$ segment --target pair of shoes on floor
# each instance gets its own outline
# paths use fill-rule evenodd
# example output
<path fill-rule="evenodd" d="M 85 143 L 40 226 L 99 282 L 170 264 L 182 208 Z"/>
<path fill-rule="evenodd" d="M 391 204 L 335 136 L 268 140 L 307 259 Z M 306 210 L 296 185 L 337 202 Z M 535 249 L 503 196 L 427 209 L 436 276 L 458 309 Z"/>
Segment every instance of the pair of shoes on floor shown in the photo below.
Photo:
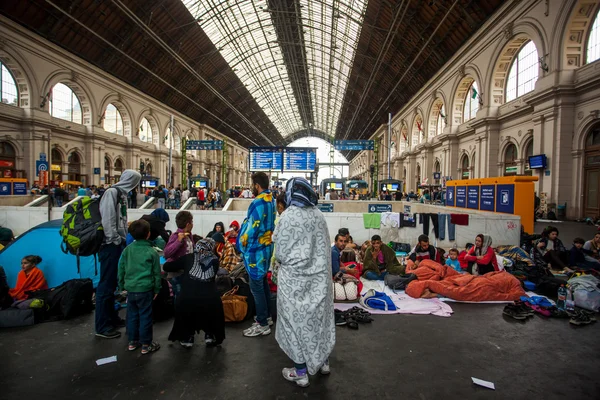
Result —
<path fill-rule="evenodd" d="M 308 387 L 310 383 L 307 371 L 305 370 L 299 372 L 295 367 L 290 368 L 282 368 L 282 374 L 285 379 L 291 382 L 295 382 L 298 386 L 303 387 Z M 323 375 L 330 375 L 331 371 L 328 361 L 320 368 L 319 372 Z"/>
<path fill-rule="evenodd" d="M 247 337 L 253 337 L 269 335 L 271 332 L 270 325 L 262 326 L 256 322 L 255 322 L 251 327 L 243 331 L 243 335 Z"/>
<path fill-rule="evenodd" d="M 335 325 L 340 326 L 346 325 L 349 329 L 358 330 L 358 323 L 371 323 L 373 320 L 369 312 L 356 306 L 351 309 L 346 311 L 342 311 L 337 309 L 334 310 L 335 320 Z"/>
<path fill-rule="evenodd" d="M 157 342 L 152 342 L 151 344 L 145 345 L 147 344 L 142 345 L 141 355 L 142 353 L 143 355 L 158 351 L 160 348 L 160 344 Z"/>
<path fill-rule="evenodd" d="M 217 347 L 221 345 L 222 343 L 222 339 L 221 341 L 217 341 L 215 337 L 213 335 L 206 333 L 205 336 L 205 343 L 206 347 Z"/>
<path fill-rule="evenodd" d="M 503 314 L 513 318 L 517 320 L 524 320 L 534 315 L 534 310 L 528 307 L 522 302 L 516 302 L 513 304 L 509 304 L 505 306 L 503 310 Z"/>
<path fill-rule="evenodd" d="M 596 318 L 592 314 L 582 310 L 576 310 L 570 313 L 571 319 L 570 317 L 569 323 L 578 326 L 592 324 L 590 323 L 596 322 Z"/>

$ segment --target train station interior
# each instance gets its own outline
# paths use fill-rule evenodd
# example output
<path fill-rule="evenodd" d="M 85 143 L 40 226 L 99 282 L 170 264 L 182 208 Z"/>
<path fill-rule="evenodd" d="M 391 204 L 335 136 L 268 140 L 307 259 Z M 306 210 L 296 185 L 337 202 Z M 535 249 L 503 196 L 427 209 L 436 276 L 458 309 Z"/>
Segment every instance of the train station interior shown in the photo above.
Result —
<path fill-rule="evenodd" d="M 316 193 L 333 250 L 339 235 L 350 235 L 356 247 L 351 261 L 362 265 L 376 237 L 393 251 L 403 271 L 425 234 L 446 260 L 489 239 L 495 271 L 515 291 L 494 296 L 453 280 L 453 288 L 437 286 L 447 275 L 423 278 L 418 272 L 401 290 L 358 272 L 357 297 L 339 299 L 333 283 L 336 310 L 350 310 L 368 290 L 385 292 L 396 304 L 397 312 L 371 312 L 371 322 L 337 325 L 330 375 L 311 375 L 308 389 L 283 380 L 281 370 L 289 361 L 273 334 L 255 338 L 244 337 L 254 315 L 227 324 L 224 345 L 212 349 L 199 340 L 188 349 L 168 339 L 174 318 L 154 319 L 154 337 L 163 348 L 150 356 L 128 351 L 126 336 L 106 341 L 95 336 L 95 311 L 41 320 L 37 310 L 22 325 L 2 321 L 17 306 L 0 310 L 0 399 L 48 397 L 107 399 L 136 398 L 179 399 L 346 399 L 354 397 L 428 399 L 599 399 L 597 375 L 600 285 L 600 0 L 4 0 L 0 2 L 0 218 L 0 286 L 15 288 L 25 255 L 40 255 L 39 267 L 50 289 L 71 280 L 89 280 L 95 294 L 100 280 L 97 256 L 76 257 L 61 248 L 61 224 L 69 207 L 85 197 L 98 197 L 133 171 L 142 177 L 129 194 L 123 211 L 130 223 L 162 210 L 164 231 L 177 232 L 177 214 L 188 210 L 194 218 L 190 234 L 206 237 L 220 224 L 225 232 L 245 221 L 252 202 L 253 174 L 266 173 L 274 200 L 296 176 L 306 179 Z M 561 242 L 539 251 L 562 252 L 563 259 L 536 258 L 536 248 L 554 231 Z M 577 308 L 561 307 L 561 280 Z M 546 269 L 548 277 L 532 279 L 528 267 Z M 128 318 L 124 296 L 115 303 L 121 318 Z M 233 245 L 241 266 L 243 257 L 233 236 Z M 415 292 L 422 279 L 430 283 Z"/>

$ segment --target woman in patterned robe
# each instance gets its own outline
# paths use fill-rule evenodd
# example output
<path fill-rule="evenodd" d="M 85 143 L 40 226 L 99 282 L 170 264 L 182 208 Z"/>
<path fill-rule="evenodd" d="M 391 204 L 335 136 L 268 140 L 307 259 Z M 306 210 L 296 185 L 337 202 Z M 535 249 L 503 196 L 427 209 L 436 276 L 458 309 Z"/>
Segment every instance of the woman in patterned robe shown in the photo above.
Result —
<path fill-rule="evenodd" d="M 330 372 L 328 360 L 335 344 L 335 334 L 333 292 L 331 274 L 331 261 L 330 238 L 326 222 L 322 214 L 316 207 L 317 197 L 309 183 L 303 178 L 294 178 L 287 182 L 286 193 L 288 207 L 282 215 L 274 232 L 275 256 L 280 265 L 278 280 L 277 311 L 278 318 L 277 322 L 276 339 L 282 349 L 295 364 L 293 368 L 284 368 L 282 372 L 285 379 L 295 382 L 301 387 L 309 386 L 308 374 L 314 375 L 318 371 L 325 375 Z"/>

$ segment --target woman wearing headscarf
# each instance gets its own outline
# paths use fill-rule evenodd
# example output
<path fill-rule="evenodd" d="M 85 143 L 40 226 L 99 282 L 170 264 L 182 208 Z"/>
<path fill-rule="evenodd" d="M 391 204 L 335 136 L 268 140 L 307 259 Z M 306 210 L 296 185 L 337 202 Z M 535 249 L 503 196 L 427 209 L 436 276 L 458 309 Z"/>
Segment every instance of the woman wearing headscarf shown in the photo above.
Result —
<path fill-rule="evenodd" d="M 470 274 L 477 275 L 483 275 L 489 272 L 499 271 L 499 269 L 495 253 L 492 247 L 492 238 L 488 235 L 479 234 L 476 237 L 474 246 L 469 249 L 463 259 L 469 264 L 467 270 Z"/>
<path fill-rule="evenodd" d="M 181 277 L 181 290 L 176 299 L 175 312 L 175 319 L 172 330 L 169 336 L 170 341 L 179 341 L 183 347 L 192 348 L 194 341 L 194 335 L 202 329 L 205 333 L 205 342 L 208 347 L 219 346 L 225 338 L 224 314 L 221 299 L 216 286 L 215 279 L 219 266 L 219 261 L 215 251 L 215 242 L 211 239 L 202 239 L 196 243 L 194 253 L 182 257 L 172 262 L 165 263 L 163 269 L 167 272 L 185 271 Z"/>
<path fill-rule="evenodd" d="M 216 222 L 214 226 L 212 231 L 210 231 L 206 237 L 209 238 L 211 238 L 213 234 L 218 232 L 222 234 L 225 234 L 225 231 L 223 222 Z"/>
<path fill-rule="evenodd" d="M 162 208 L 157 208 L 148 215 L 143 215 L 140 219 L 147 221 L 150 225 L 150 236 L 148 240 L 159 246 L 162 250 L 169 240 L 170 232 L 166 230 L 166 223 L 170 221 L 170 215 Z M 133 237 L 128 232 L 126 239 L 126 244 L 129 245 L 134 241 Z M 156 243 L 156 241 L 159 237 L 163 240 Z"/>
<path fill-rule="evenodd" d="M 318 371 L 327 375 L 330 371 L 328 360 L 335 344 L 335 336 L 333 292 L 331 277 L 331 261 L 330 238 L 326 222 L 322 214 L 317 208 L 317 196 L 308 182 L 302 178 L 293 178 L 286 183 L 286 211 L 282 214 L 274 232 L 275 256 L 280 266 L 278 275 L 277 320 L 276 339 L 280 347 L 294 363 L 294 367 L 281 370 L 284 378 L 302 387 L 309 386 L 308 374 L 314 375 Z"/>

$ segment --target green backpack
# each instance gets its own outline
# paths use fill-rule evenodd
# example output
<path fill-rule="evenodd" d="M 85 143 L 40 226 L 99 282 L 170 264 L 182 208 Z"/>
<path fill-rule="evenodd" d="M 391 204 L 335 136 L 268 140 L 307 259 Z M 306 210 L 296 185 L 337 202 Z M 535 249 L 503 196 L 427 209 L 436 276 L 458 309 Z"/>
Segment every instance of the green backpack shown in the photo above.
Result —
<path fill-rule="evenodd" d="M 92 199 L 87 196 L 83 196 L 82 198 L 68 206 L 64 212 L 63 217 L 63 222 L 60 231 L 63 240 L 61 244 L 61 250 L 66 254 L 72 254 L 77 256 L 77 262 L 78 274 L 80 271 L 80 256 L 88 256 L 95 255 L 99 252 L 104 240 L 104 232 L 102 224 L 102 220 L 99 208 L 100 199 Z"/>

